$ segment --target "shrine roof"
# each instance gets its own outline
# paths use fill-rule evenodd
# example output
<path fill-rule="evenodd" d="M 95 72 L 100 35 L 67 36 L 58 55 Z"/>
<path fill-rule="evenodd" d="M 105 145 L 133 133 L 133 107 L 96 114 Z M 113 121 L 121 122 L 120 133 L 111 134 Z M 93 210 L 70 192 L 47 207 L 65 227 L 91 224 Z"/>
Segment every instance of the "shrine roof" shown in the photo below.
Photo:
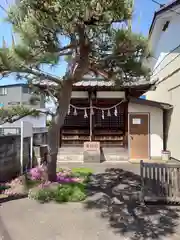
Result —
<path fill-rule="evenodd" d="M 136 81 L 134 80 L 129 82 L 125 82 L 122 84 L 120 83 L 118 84 L 113 81 L 106 81 L 102 79 L 92 78 L 86 78 L 73 84 L 74 87 L 79 88 L 91 88 L 98 87 L 103 88 L 101 87 L 119 88 L 123 89 L 124 88 L 134 88 L 144 86 L 151 86 L 155 83 L 152 83 L 143 78 L 136 79 Z M 39 83 L 41 85 L 52 86 L 56 86 L 57 84 L 47 80 L 44 80 Z"/>
<path fill-rule="evenodd" d="M 166 109 L 168 110 L 173 108 L 173 105 L 169 104 L 169 103 L 154 101 L 146 99 L 137 98 L 133 97 L 131 97 L 130 96 L 129 101 L 132 103 L 144 105 L 148 105 L 153 107 L 157 107 L 162 109 Z"/>
<path fill-rule="evenodd" d="M 120 79 L 119 83 L 112 80 L 107 81 L 102 78 L 93 76 L 89 74 L 85 75 L 83 79 L 73 84 L 73 90 L 78 91 L 91 90 L 95 90 L 102 91 L 100 90 L 112 91 L 116 90 L 125 91 L 130 91 L 133 96 L 138 97 L 143 94 L 149 90 L 155 90 L 156 86 L 156 82 L 157 80 L 153 82 L 151 82 L 143 77 L 136 78 L 132 79 L 131 77 L 131 81 L 124 81 L 123 84 L 121 80 Z M 52 81 L 44 80 L 36 84 L 45 87 L 52 87 L 57 86 L 57 83 L 53 83 Z"/>

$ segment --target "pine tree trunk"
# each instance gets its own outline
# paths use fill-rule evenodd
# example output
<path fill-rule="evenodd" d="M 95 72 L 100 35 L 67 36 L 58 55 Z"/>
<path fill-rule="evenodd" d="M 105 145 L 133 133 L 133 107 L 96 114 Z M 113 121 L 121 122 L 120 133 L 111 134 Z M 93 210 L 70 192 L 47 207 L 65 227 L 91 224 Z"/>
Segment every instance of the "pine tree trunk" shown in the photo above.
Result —
<path fill-rule="evenodd" d="M 57 161 L 57 157 L 59 146 L 59 137 L 60 129 L 62 126 L 67 113 L 69 104 L 70 102 L 72 90 L 72 80 L 67 80 L 63 82 L 61 90 L 60 90 L 58 102 L 59 102 L 56 114 L 52 119 L 52 123 L 50 127 L 49 126 L 48 137 L 48 157 L 47 166 L 48 180 L 51 181 L 56 181 L 56 173 Z"/>

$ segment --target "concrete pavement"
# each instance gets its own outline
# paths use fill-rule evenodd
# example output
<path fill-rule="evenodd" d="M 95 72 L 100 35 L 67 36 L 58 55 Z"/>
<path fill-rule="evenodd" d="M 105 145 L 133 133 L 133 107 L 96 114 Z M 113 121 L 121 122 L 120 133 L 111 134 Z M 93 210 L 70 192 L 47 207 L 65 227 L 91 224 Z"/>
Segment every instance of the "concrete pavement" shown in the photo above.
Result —
<path fill-rule="evenodd" d="M 39 204 L 35 201 L 27 199 L 17 200 L 1 204 L 0 211 L 1 220 L 0 223 L 0 240 L 82 240 L 144 240 L 157 239 L 165 240 L 169 239 L 174 240 L 179 240 L 180 230 L 180 207 L 158 206 L 143 206 L 139 204 L 136 197 L 140 190 L 140 178 L 138 174 L 139 170 L 138 165 L 126 164 L 97 164 L 89 166 L 86 164 L 68 164 L 68 167 L 78 167 L 83 166 L 93 168 L 97 174 L 92 177 L 89 189 L 89 198 L 83 203 L 78 203 L 56 204 L 52 203 L 44 204 Z"/>

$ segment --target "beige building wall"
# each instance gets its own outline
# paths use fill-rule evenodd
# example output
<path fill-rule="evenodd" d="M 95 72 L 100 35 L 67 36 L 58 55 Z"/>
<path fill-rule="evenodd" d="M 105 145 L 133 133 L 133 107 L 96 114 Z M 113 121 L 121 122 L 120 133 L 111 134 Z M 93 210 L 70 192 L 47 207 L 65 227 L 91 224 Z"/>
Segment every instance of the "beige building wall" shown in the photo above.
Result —
<path fill-rule="evenodd" d="M 137 104 L 133 103 L 130 102 L 128 105 L 128 112 L 131 113 L 149 113 L 150 119 L 149 119 L 150 141 L 150 157 L 155 159 L 161 157 L 161 152 L 163 149 L 163 110 L 159 108 L 150 106 Z"/>

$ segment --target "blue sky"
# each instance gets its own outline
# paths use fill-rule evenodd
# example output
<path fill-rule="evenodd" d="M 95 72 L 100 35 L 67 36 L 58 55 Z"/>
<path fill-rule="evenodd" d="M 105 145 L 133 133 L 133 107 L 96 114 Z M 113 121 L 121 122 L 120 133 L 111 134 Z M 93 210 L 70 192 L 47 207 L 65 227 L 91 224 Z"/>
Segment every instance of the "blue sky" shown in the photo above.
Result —
<path fill-rule="evenodd" d="M 151 0 L 134 0 L 135 2 L 135 6 L 133 18 L 133 27 L 134 31 L 141 33 L 146 36 L 148 36 L 149 27 L 150 27 L 154 13 L 154 12 L 160 8 L 158 4 L 155 3 Z M 162 4 L 165 4 L 171 1 L 169 0 L 158 0 L 156 1 Z"/>
<path fill-rule="evenodd" d="M 152 0 L 135 0 L 135 8 L 133 18 L 133 31 L 141 33 L 146 36 L 148 35 L 148 31 L 152 20 L 153 15 L 155 10 L 159 9 L 159 6 L 151 1 Z M 2 21 L 0 23 L 0 47 L 2 44 L 2 40 L 4 36 L 5 41 L 6 39 L 7 44 L 11 44 L 12 36 L 12 31 L 11 26 L 7 23 L 6 23 Z M 55 69 L 50 72 L 55 75 L 62 76 L 64 73 L 66 65 L 65 63 L 61 63 L 61 65 Z M 16 82 L 17 82 L 12 76 L 11 77 L 0 80 L 0 85 L 8 84 L 12 84 Z M 0 0 L 1 5 L 5 8 L 7 7 L 7 1 L 10 3 L 14 0 Z M 6 14 L 1 8 L 0 11 L 0 19 L 3 20 L 3 19 L 6 15 Z M 162 3 L 166 3 L 169 1 L 167 0 L 158 0 L 158 2 Z M 66 40 L 62 41 L 65 42 L 65 41 Z"/>

